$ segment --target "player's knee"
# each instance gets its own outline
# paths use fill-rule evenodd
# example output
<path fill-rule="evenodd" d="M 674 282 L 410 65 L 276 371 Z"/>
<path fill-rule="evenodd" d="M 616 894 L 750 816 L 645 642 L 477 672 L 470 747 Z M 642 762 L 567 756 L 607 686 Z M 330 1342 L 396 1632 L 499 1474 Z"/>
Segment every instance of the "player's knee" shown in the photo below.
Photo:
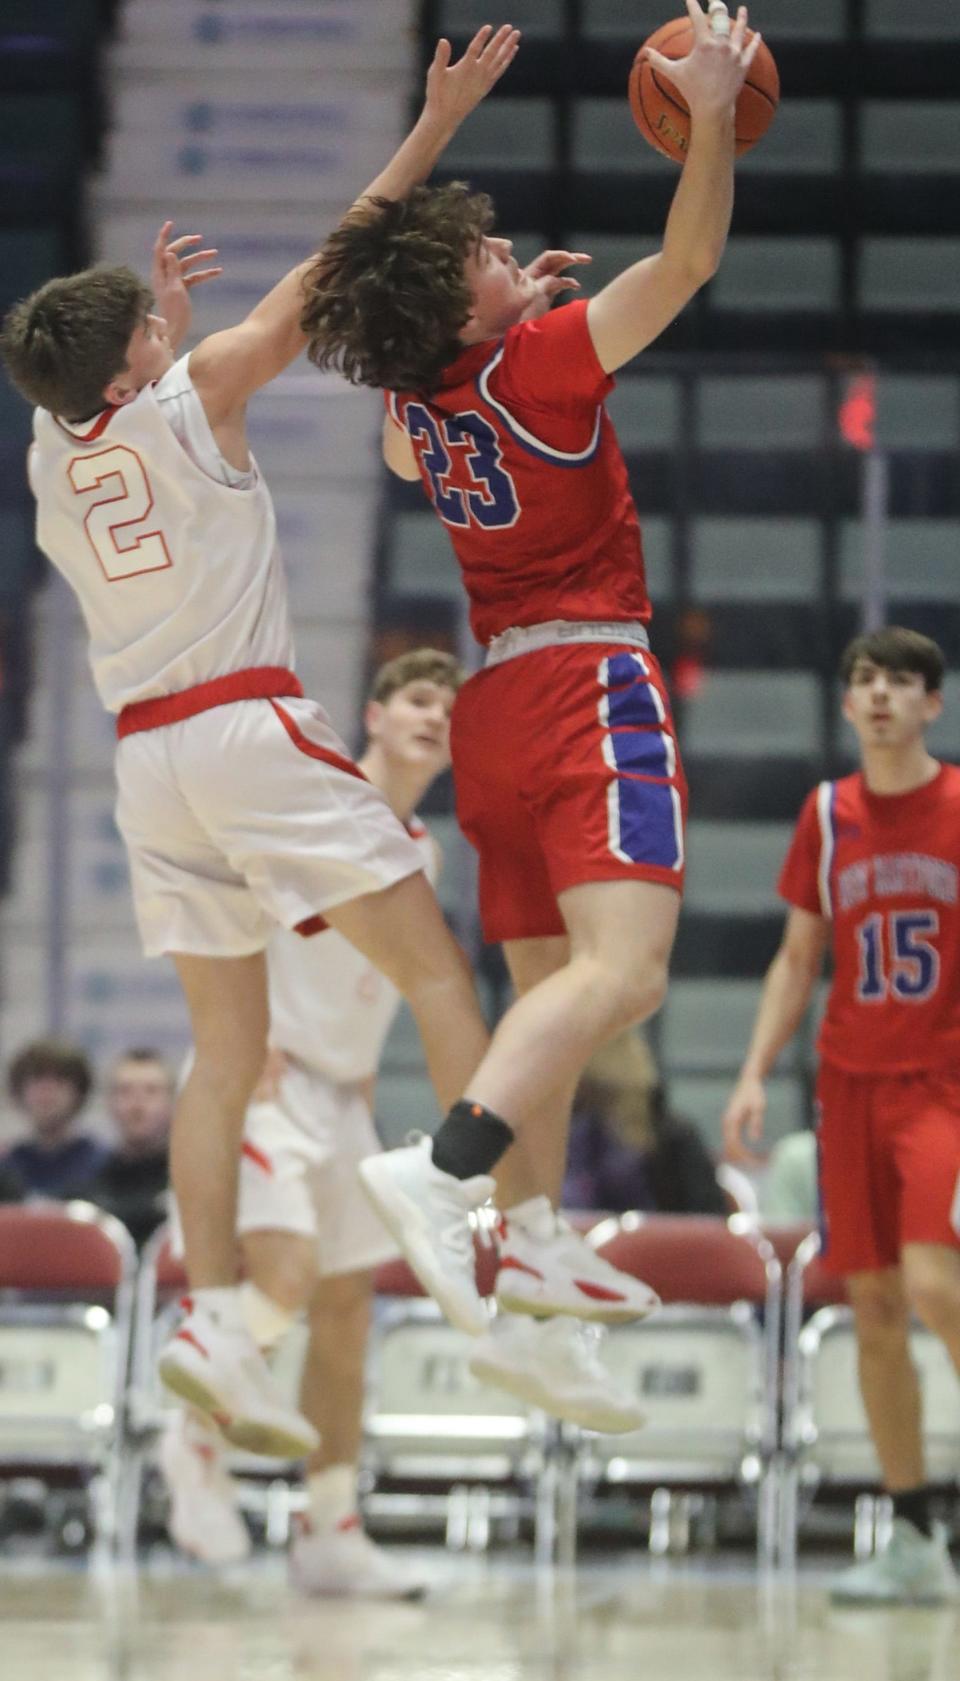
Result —
<path fill-rule="evenodd" d="M 662 1005 L 666 996 L 668 975 L 666 963 L 653 959 L 644 965 L 642 971 L 621 976 L 618 988 L 616 1030 L 622 1030 L 641 1024 L 657 1012 Z"/>
<path fill-rule="evenodd" d="M 262 1036 L 255 1032 L 241 1036 L 211 1035 L 207 1040 L 197 1042 L 191 1077 L 212 1084 L 226 1102 L 247 1104 L 263 1072 L 267 1054 L 267 1036 L 265 1028 Z"/>
<path fill-rule="evenodd" d="M 938 1335 L 956 1335 L 960 1325 L 960 1280 L 951 1274 L 947 1275 L 932 1274 L 907 1281 L 907 1292 L 910 1306 L 928 1329 Z"/>

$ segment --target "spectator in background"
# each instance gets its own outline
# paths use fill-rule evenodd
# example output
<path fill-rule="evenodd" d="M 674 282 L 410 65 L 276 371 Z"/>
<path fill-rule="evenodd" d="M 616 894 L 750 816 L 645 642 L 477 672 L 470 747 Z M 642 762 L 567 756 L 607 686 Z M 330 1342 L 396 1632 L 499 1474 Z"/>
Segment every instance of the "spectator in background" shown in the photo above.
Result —
<path fill-rule="evenodd" d="M 139 1248 L 168 1215 L 169 1139 L 175 1091 L 172 1074 L 159 1052 L 151 1048 L 134 1048 L 122 1054 L 112 1066 L 106 1088 L 107 1108 L 118 1142 L 107 1154 L 89 1192 L 92 1201 L 124 1222 Z"/>
<path fill-rule="evenodd" d="M 563 1196 L 565 1207 L 622 1212 L 635 1209 L 648 1212 L 726 1215 L 725 1197 L 716 1179 L 715 1164 L 694 1123 L 671 1114 L 655 1061 L 647 1043 L 634 1028 L 617 1036 L 592 1057 L 576 1094 Z"/>
<path fill-rule="evenodd" d="M 36 1196 L 59 1199 L 86 1197 L 106 1155 L 106 1146 L 76 1128 L 77 1118 L 89 1096 L 93 1083 L 92 1068 L 80 1047 L 54 1039 L 41 1039 L 28 1044 L 15 1056 L 8 1069 L 8 1088 L 29 1129 L 30 1136 L 12 1147 L 0 1161 L 6 1181 L 20 1184 L 23 1199 Z"/>

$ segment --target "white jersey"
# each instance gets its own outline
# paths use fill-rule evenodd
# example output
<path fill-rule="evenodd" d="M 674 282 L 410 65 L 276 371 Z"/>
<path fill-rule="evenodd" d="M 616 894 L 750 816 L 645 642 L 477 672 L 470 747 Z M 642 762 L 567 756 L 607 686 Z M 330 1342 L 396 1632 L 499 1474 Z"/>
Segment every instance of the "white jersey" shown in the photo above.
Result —
<path fill-rule="evenodd" d="M 155 385 L 145 387 L 129 405 L 104 410 L 94 421 L 72 426 L 36 409 L 28 472 L 37 503 L 37 543 L 76 592 L 90 636 L 90 657 L 98 693 L 107 709 L 116 713 L 129 703 L 176 692 L 247 667 L 291 667 L 293 652 L 272 500 L 255 464 L 242 474 L 221 457 L 183 356 Z"/>
<path fill-rule="evenodd" d="M 383 1047 L 401 1000 L 396 988 L 336 931 L 330 928 L 308 937 L 281 929 L 273 934 L 267 947 L 271 1044 L 295 1058 L 301 1065 L 340 1085 L 365 1080 L 376 1073 Z M 423 858 L 425 872 L 433 886 L 437 875 L 435 848 L 424 825 L 413 819 L 407 827 Z"/>

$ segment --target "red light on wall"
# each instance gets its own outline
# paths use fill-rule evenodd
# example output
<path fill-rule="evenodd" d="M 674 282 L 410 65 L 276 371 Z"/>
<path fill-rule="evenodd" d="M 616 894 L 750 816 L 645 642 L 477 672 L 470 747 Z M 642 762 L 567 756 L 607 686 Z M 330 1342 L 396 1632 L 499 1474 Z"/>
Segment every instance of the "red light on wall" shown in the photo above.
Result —
<path fill-rule="evenodd" d="M 876 377 L 872 374 L 863 374 L 852 379 L 838 411 L 838 422 L 841 434 L 847 443 L 858 450 L 868 452 L 874 448 L 876 433 Z"/>

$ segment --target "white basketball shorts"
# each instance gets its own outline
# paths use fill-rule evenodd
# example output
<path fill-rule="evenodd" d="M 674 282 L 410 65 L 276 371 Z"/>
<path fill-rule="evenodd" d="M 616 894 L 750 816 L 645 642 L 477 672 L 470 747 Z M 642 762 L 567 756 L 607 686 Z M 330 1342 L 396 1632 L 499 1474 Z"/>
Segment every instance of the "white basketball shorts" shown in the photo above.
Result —
<path fill-rule="evenodd" d="M 385 888 L 423 868 L 422 856 L 381 793 L 358 772 L 320 705 L 305 699 L 287 696 L 281 699 L 248 699 L 218 705 L 177 722 L 123 736 L 117 747 L 117 821 L 128 850 L 136 915 L 146 955 L 242 956 L 263 948 L 273 923 L 293 929 L 339 904 Z"/>
<path fill-rule="evenodd" d="M 397 1248 L 366 1198 L 357 1173 L 359 1161 L 381 1149 L 367 1103 L 359 1087 L 338 1085 L 294 1063 L 285 1072 L 276 1101 L 252 1105 L 247 1114 L 240 1173 L 237 1228 L 241 1235 L 266 1229 L 291 1232 L 315 1240 L 320 1277 L 367 1270 L 397 1256 Z"/>

